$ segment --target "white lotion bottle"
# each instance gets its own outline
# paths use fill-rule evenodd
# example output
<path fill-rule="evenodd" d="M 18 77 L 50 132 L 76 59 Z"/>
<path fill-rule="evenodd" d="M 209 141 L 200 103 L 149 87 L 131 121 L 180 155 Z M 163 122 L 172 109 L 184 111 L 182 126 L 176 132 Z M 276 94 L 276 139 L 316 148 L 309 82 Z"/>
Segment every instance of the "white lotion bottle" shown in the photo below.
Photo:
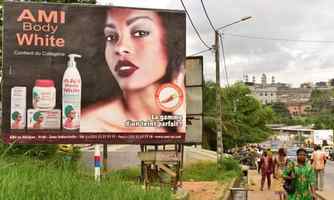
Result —
<path fill-rule="evenodd" d="M 81 58 L 81 55 L 75 54 L 69 54 L 68 56 L 69 58 L 68 65 L 63 77 L 62 88 L 62 121 L 63 129 L 70 130 L 79 130 L 80 126 L 80 122 L 81 100 L 81 77 L 79 72 L 77 68 L 77 64 L 74 58 Z"/>

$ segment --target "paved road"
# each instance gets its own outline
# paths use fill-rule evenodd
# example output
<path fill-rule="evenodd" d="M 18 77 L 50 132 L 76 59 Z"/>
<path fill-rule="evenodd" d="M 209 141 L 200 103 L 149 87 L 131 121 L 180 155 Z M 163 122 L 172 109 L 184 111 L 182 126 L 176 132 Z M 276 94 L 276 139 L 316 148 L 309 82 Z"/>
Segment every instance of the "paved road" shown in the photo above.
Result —
<path fill-rule="evenodd" d="M 324 190 L 322 191 L 317 191 L 318 196 L 320 200 L 332 200 L 334 195 L 334 190 L 333 192 L 334 184 L 334 162 L 332 161 L 328 161 L 328 162 L 325 169 L 325 175 Z"/>
<path fill-rule="evenodd" d="M 140 150 L 140 145 L 108 145 L 108 169 L 119 169 L 138 166 L 140 165 L 140 161 L 137 156 L 137 154 Z M 185 165 L 204 160 L 211 161 L 216 161 L 216 156 L 215 152 L 202 149 L 201 148 L 185 147 L 184 162 Z M 94 170 L 94 146 L 83 149 L 81 160 L 81 165 L 85 168 L 92 171 Z"/>
<path fill-rule="evenodd" d="M 141 151 L 140 150 L 140 146 L 138 145 L 109 145 L 108 148 L 108 168 L 111 169 L 120 169 L 130 167 L 138 166 L 140 165 L 140 161 L 137 157 L 137 152 Z M 85 149 L 82 153 L 81 162 L 83 167 L 84 167 L 93 171 L 94 169 L 94 146 L 90 147 L 92 148 Z M 102 156 L 102 151 L 101 153 L 101 158 Z"/>
<path fill-rule="evenodd" d="M 325 191 L 329 191 L 333 190 L 334 186 L 334 162 L 332 161 L 328 161 L 328 162 L 325 169 L 325 182 L 324 189 Z"/>

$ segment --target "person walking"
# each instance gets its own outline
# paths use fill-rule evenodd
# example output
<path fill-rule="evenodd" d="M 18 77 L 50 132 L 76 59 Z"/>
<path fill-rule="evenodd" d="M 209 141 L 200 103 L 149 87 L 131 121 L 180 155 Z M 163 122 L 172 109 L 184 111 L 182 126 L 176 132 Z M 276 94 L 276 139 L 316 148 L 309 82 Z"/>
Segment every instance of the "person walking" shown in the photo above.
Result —
<path fill-rule="evenodd" d="M 274 170 L 274 165 L 273 160 L 271 156 L 269 156 L 267 151 L 264 151 L 262 156 L 260 160 L 259 167 L 259 172 L 261 172 L 261 191 L 263 191 L 264 187 L 265 180 L 267 179 L 267 183 L 268 189 L 269 191 L 271 187 L 271 176 Z"/>
<path fill-rule="evenodd" d="M 311 163 L 314 170 L 315 170 L 316 180 L 315 188 L 318 190 L 322 191 L 324 186 L 324 172 L 326 161 L 326 155 L 321 149 L 319 145 L 315 145 L 314 147 L 314 151 L 312 154 L 311 159 Z"/>
<path fill-rule="evenodd" d="M 314 200 L 316 199 L 315 192 L 315 174 L 313 169 L 311 165 L 306 162 L 307 153 L 305 149 L 301 148 L 297 150 L 297 165 L 296 165 L 292 167 L 288 167 L 283 173 L 283 178 L 287 180 L 292 180 L 293 185 L 294 189 L 294 192 L 288 193 L 288 200 Z"/>
<path fill-rule="evenodd" d="M 277 183 L 274 182 L 274 190 L 278 195 L 280 200 L 284 200 L 284 196 L 283 183 L 284 183 L 283 174 L 284 169 L 287 167 L 287 160 L 286 153 L 284 148 L 280 148 L 278 151 L 278 157 L 277 155 L 274 159 L 274 178 L 278 181 L 276 181 Z"/>

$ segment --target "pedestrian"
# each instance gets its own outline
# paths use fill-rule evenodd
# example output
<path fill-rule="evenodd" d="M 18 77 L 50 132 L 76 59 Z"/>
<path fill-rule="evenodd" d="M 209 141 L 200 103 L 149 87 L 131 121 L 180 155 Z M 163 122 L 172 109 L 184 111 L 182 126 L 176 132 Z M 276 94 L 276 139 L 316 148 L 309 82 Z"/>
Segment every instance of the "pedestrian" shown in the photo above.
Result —
<path fill-rule="evenodd" d="M 267 183 L 268 189 L 269 191 L 271 187 L 271 176 L 274 170 L 274 165 L 272 157 L 270 156 L 269 155 L 267 151 L 264 151 L 262 156 L 260 160 L 259 167 L 259 169 L 261 173 L 261 191 L 263 191 L 264 187 L 265 180 L 267 179 Z"/>
<path fill-rule="evenodd" d="M 315 145 L 314 147 L 314 151 L 312 154 L 311 159 L 311 163 L 314 170 L 315 170 L 316 180 L 315 188 L 318 190 L 322 191 L 324 186 L 324 172 L 326 161 L 326 156 L 325 152 L 322 151 L 319 145 Z"/>
<path fill-rule="evenodd" d="M 262 154 L 259 152 L 257 152 L 256 159 L 256 166 L 259 173 L 260 173 L 260 162 Z"/>
<path fill-rule="evenodd" d="M 277 184 L 274 184 L 275 188 L 274 187 L 275 193 L 279 194 L 278 195 L 280 200 L 284 200 L 284 196 L 283 183 L 284 183 L 283 174 L 284 169 L 287 167 L 287 160 L 286 153 L 284 148 L 280 148 L 278 151 L 278 157 L 277 155 L 274 159 L 274 177 L 277 181 Z"/>
<path fill-rule="evenodd" d="M 288 193 L 288 200 L 314 200 L 316 199 L 315 192 L 315 174 L 313 169 L 311 165 L 306 162 L 307 153 L 305 149 L 301 148 L 297 150 L 297 165 L 294 166 L 290 168 L 288 167 L 283 173 L 283 178 L 292 180 L 293 185 L 294 189 L 293 188 L 294 192 L 290 193 Z"/>

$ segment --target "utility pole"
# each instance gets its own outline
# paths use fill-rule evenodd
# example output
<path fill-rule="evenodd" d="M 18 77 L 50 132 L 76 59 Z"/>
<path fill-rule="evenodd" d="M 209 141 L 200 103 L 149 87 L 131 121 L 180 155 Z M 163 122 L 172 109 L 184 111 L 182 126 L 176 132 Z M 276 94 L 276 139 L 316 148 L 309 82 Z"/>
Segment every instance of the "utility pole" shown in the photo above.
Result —
<path fill-rule="evenodd" d="M 216 124 L 217 134 L 217 162 L 218 168 L 221 168 L 222 166 L 223 152 L 223 148 L 222 129 L 222 119 L 221 100 L 221 96 L 220 77 L 220 66 L 219 47 L 219 39 L 220 35 L 218 31 L 215 31 L 215 43 L 214 48 L 215 52 L 216 72 L 216 82 L 217 86 L 216 91 L 216 106 L 217 112 L 216 116 L 217 120 Z"/>
<path fill-rule="evenodd" d="M 216 116 L 217 120 L 216 124 L 217 134 L 217 162 L 218 168 L 222 168 L 223 150 L 222 126 L 222 104 L 221 97 L 220 76 L 220 65 L 219 46 L 220 42 L 219 44 L 220 38 L 218 37 L 222 37 L 219 31 L 230 26 L 249 19 L 253 17 L 249 16 L 248 16 L 234 22 L 215 29 L 215 41 L 214 48 L 215 52 L 216 72 L 216 81 L 217 85 L 216 94 L 216 106 L 217 112 Z"/>

